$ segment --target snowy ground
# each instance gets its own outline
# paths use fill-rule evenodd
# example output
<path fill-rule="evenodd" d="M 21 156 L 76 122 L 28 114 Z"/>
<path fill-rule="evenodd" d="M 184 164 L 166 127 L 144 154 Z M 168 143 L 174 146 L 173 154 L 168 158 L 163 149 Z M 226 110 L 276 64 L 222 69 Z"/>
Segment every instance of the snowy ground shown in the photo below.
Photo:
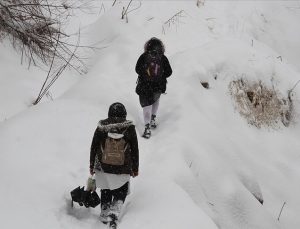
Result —
<path fill-rule="evenodd" d="M 300 225 L 298 214 L 300 210 L 300 180 L 299 104 L 300 86 L 295 88 L 294 95 L 296 114 L 294 123 L 288 128 L 281 126 L 276 129 L 258 129 L 248 125 L 235 109 L 228 87 L 230 82 L 242 76 L 250 81 L 260 80 L 267 85 L 273 86 L 285 96 L 300 78 L 300 48 L 298 22 L 300 18 L 300 3 L 296 1 L 241 1 L 212 1 L 197 9 L 194 1 L 143 1 L 141 7 L 128 15 L 129 23 L 120 20 L 121 11 L 126 2 L 121 0 L 112 9 L 109 1 L 103 1 L 106 10 L 96 15 L 82 16 L 75 21 L 82 25 L 82 42 L 106 47 L 93 55 L 89 62 L 90 72 L 81 78 L 66 72 L 53 90 L 54 100 L 47 98 L 39 106 L 30 106 L 46 73 L 38 69 L 20 66 L 18 57 L 6 43 L 0 47 L 0 108 L 0 167 L 1 195 L 0 221 L 3 228 L 105 228 L 98 219 L 99 209 L 69 208 L 70 191 L 79 185 L 84 185 L 88 175 L 89 149 L 93 133 L 99 119 L 106 117 L 108 106 L 116 100 L 124 103 L 128 112 L 128 118 L 134 120 L 140 136 L 143 130 L 142 115 L 137 96 L 134 92 L 136 77 L 134 70 L 136 61 L 143 49 L 144 42 L 155 35 L 163 40 L 174 72 L 169 81 L 167 94 L 162 97 L 158 119 L 160 124 L 149 141 L 139 137 L 140 155 L 140 175 L 132 181 L 131 193 L 126 202 L 120 228 L 166 229 L 200 228 L 245 229 L 298 229 Z M 180 19 L 169 25 L 163 23 L 183 9 Z M 209 81 L 210 90 L 203 88 L 199 81 Z M 260 204 L 254 196 L 264 198 L 264 205 Z M 284 202 L 286 203 L 278 222 L 277 218 Z"/>

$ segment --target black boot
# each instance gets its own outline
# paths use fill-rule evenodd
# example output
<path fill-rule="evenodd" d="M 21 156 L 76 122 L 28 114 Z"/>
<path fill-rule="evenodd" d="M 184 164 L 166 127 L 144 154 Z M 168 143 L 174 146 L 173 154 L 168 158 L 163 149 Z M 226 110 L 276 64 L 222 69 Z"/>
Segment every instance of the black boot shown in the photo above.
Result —
<path fill-rule="evenodd" d="M 152 115 L 151 118 L 150 127 L 154 129 L 157 127 L 156 120 L 156 115 Z"/>
<path fill-rule="evenodd" d="M 115 214 L 111 214 L 107 217 L 110 219 L 109 222 L 109 228 L 112 229 L 117 229 L 117 220 L 118 220 L 116 215 Z"/>
<path fill-rule="evenodd" d="M 150 124 L 146 124 L 145 127 L 144 133 L 143 133 L 142 137 L 147 138 L 145 139 L 149 139 L 151 135 Z"/>

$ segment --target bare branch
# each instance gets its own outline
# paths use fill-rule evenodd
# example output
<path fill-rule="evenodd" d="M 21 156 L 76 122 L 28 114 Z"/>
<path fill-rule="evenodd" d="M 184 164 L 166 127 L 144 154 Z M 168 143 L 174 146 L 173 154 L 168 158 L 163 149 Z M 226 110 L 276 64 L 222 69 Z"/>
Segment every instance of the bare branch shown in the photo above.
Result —
<path fill-rule="evenodd" d="M 281 214 L 283 209 L 286 204 L 286 202 L 284 202 L 279 214 L 278 218 L 277 219 L 279 222 Z"/>
<path fill-rule="evenodd" d="M 171 26 L 171 24 L 173 24 L 177 22 L 178 22 L 179 18 L 184 17 L 183 13 L 186 11 L 182 10 L 180 11 L 174 15 L 163 24 L 165 24 Z"/>

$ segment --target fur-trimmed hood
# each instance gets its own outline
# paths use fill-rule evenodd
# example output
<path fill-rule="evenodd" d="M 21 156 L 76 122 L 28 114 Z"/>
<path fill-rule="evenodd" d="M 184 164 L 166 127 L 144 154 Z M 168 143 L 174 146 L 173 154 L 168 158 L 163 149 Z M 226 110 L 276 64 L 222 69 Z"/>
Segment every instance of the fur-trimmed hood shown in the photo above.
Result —
<path fill-rule="evenodd" d="M 92 142 L 90 154 L 90 169 L 97 169 L 102 171 L 106 173 L 117 174 L 130 174 L 135 171 L 138 171 L 139 165 L 139 153 L 137 137 L 135 127 L 132 121 L 127 120 L 119 117 L 120 118 L 109 118 L 99 121 L 97 128 L 96 128 Z M 102 147 L 105 147 L 105 142 L 108 137 L 116 139 L 124 138 L 124 139 L 128 145 L 125 149 L 124 156 L 125 154 L 125 160 L 123 165 L 115 165 L 105 164 L 102 160 L 102 154 L 103 150 Z"/>
<path fill-rule="evenodd" d="M 159 49 L 163 55 L 165 52 L 165 47 L 162 41 L 159 39 L 155 37 L 152 37 L 151 39 L 147 41 L 144 45 L 144 52 L 146 52 L 150 51 L 154 49 Z"/>
<path fill-rule="evenodd" d="M 105 120 L 103 120 L 99 121 L 98 125 L 98 129 L 101 131 L 108 132 L 118 132 L 118 130 L 127 128 L 134 125 L 132 121 L 128 120 L 126 120 L 123 122 L 113 123 L 109 123 L 107 119 Z"/>

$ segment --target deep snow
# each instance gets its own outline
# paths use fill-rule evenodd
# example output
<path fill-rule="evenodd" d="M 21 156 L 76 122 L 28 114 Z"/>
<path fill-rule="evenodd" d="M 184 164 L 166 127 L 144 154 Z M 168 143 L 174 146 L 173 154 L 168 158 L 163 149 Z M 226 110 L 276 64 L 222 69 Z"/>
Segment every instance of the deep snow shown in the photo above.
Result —
<path fill-rule="evenodd" d="M 298 115 L 289 129 L 279 125 L 277 130 L 256 128 L 248 125 L 235 109 L 228 86 L 232 80 L 243 77 L 250 81 L 261 80 L 268 86 L 273 86 L 285 96 L 299 79 L 300 42 L 297 22 L 300 18 L 299 1 L 262 2 L 212 1 L 197 9 L 193 1 L 143 1 L 141 8 L 129 14 L 129 24 L 119 18 L 125 2 L 120 0 L 112 9 L 109 1 L 104 1 L 106 12 L 85 19 L 83 15 L 73 21 L 82 25 L 82 42 L 90 44 L 99 43 L 99 47 L 107 47 L 93 54 L 87 65 L 91 66 L 89 73 L 76 83 L 71 73 L 65 73 L 66 77 L 57 83 L 54 101 L 45 99 L 43 104 L 28 107 L 41 83 L 40 75 L 44 73 L 34 68 L 28 70 L 23 66 L 18 66 L 18 56 L 6 45 L 1 47 L 0 59 L 1 71 L 1 117 L 0 130 L 0 165 L 1 195 L 0 220 L 3 228 L 105 228 L 98 219 L 99 209 L 69 208 L 70 191 L 79 185 L 84 185 L 88 176 L 89 149 L 93 133 L 99 119 L 107 117 L 108 105 L 116 101 L 124 103 L 128 112 L 128 119 L 134 120 L 140 136 L 143 130 L 142 115 L 137 96 L 134 92 L 136 77 L 134 66 L 146 40 L 154 36 L 160 37 L 165 43 L 168 56 L 174 72 L 169 81 L 167 95 L 162 96 L 158 119 L 159 125 L 149 141 L 139 137 L 140 155 L 140 175 L 132 180 L 131 193 L 126 202 L 120 228 L 173 228 L 273 229 L 277 228 L 296 229 L 300 226 L 298 214 L 300 210 L 299 183 L 300 168 Z M 162 24 L 180 10 L 184 10 L 180 20 L 169 26 Z M 299 114 L 299 99 L 300 87 L 296 87 L 294 95 L 295 109 Z M 209 90 L 203 88 L 199 81 L 208 81 L 211 85 Z M 277 217 L 284 201 L 286 204 L 278 222 Z M 265 199 L 262 206 L 255 196 Z"/>

